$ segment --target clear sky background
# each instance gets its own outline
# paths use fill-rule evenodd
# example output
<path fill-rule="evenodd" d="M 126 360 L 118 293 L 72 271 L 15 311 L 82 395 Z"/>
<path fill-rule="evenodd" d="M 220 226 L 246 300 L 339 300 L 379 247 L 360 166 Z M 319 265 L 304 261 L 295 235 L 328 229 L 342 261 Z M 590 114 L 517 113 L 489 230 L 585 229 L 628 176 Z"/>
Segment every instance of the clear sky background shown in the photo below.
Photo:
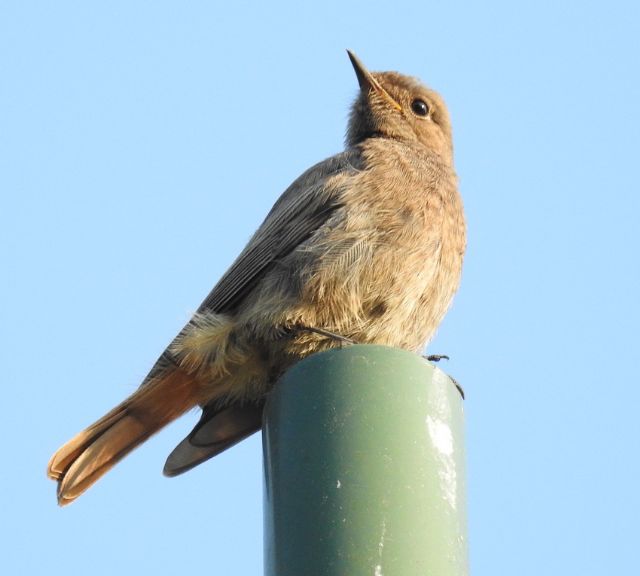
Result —
<path fill-rule="evenodd" d="M 35 2 L 6 0 L 0 3 L 0 208 L 2 407 L 0 422 L 0 549 L 4 574 L 193 574 L 256 575 L 262 572 L 261 451 L 259 435 L 185 475 L 169 481 L 160 474 L 165 457 L 198 419 L 194 411 L 141 447 L 70 508 L 59 509 L 44 469 L 53 450 L 130 393 L 247 241 L 279 194 L 306 167 L 341 150 L 348 108 L 358 86 L 344 49 L 351 47 L 372 70 L 391 69 L 418 76 L 445 96 L 453 118 L 457 169 L 468 218 L 469 245 L 461 290 L 429 351 L 452 356 L 444 367 L 466 387 L 466 403 L 471 567 L 473 575 L 630 574 L 638 572 L 640 352 L 640 205 L 638 185 L 640 138 L 640 7 L 633 1 L 344 2 Z"/>

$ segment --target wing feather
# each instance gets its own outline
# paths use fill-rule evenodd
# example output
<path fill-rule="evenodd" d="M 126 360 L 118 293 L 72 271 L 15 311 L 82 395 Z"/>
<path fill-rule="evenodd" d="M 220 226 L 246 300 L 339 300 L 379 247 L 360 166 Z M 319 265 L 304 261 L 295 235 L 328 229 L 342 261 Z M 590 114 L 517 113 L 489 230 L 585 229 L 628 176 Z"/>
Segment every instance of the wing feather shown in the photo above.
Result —
<path fill-rule="evenodd" d="M 339 173 L 359 171 L 360 160 L 359 151 L 349 150 L 328 159 L 312 167 L 299 177 L 280 197 L 246 247 L 200 306 L 199 312 L 210 311 L 221 313 L 233 310 L 237 306 L 277 259 L 281 258 L 293 250 L 322 226 L 340 205 L 339 190 L 328 185 L 329 180 Z"/>
<path fill-rule="evenodd" d="M 295 249 L 318 229 L 322 227 L 341 204 L 340 187 L 331 184 L 332 177 L 340 174 L 355 173 L 363 168 L 359 150 L 352 149 L 322 162 L 311 168 L 298 178 L 280 197 L 246 247 L 200 306 L 199 312 L 225 313 L 234 310 L 276 261 Z M 220 408 L 216 399 L 203 407 L 203 413 L 199 422 L 191 433 L 176 447 L 167 460 L 164 472 L 170 476 L 179 474 L 218 454 L 259 429 L 261 425 L 263 401 L 253 405 L 233 405 Z"/>

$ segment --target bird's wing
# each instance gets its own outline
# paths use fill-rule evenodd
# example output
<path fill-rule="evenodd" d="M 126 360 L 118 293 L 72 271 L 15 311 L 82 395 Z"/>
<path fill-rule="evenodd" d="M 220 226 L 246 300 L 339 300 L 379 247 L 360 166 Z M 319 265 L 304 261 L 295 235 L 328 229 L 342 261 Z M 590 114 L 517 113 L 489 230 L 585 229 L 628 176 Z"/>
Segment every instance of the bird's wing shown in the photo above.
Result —
<path fill-rule="evenodd" d="M 176 476 L 185 472 L 231 447 L 261 429 L 264 400 L 257 403 L 235 404 L 219 408 L 212 405 L 205 407 L 199 422 L 188 436 L 177 445 L 166 460 L 163 472 L 166 476 Z"/>
<path fill-rule="evenodd" d="M 340 173 L 354 172 L 360 169 L 360 156 L 356 150 L 349 150 L 328 159 L 314 166 L 301 175 L 280 197 L 248 244 L 201 305 L 198 312 L 211 311 L 220 313 L 233 310 L 239 304 L 276 260 L 289 253 L 318 229 L 340 205 L 338 190 L 326 184 L 330 178 Z"/>
<path fill-rule="evenodd" d="M 331 178 L 339 174 L 354 173 L 362 169 L 361 153 L 356 149 L 351 149 L 327 159 L 310 168 L 292 183 L 276 202 L 263 222 L 238 257 L 198 308 L 198 313 L 212 312 L 217 313 L 233 312 L 236 308 L 270 268 L 276 260 L 285 256 L 316 231 L 340 205 L 340 187 L 328 185 Z M 146 386 L 155 377 L 176 366 L 178 362 L 171 351 L 171 344 L 156 362 L 141 386 Z M 180 334 L 197 319 L 195 315 Z"/>
<path fill-rule="evenodd" d="M 243 251 L 200 306 L 199 312 L 211 311 L 221 313 L 233 310 L 255 286 L 275 261 L 293 250 L 325 223 L 330 216 L 340 205 L 340 189 L 327 184 L 330 178 L 340 173 L 355 173 L 362 168 L 359 153 L 351 149 L 314 166 L 304 173 L 282 194 Z M 174 476 L 184 472 L 227 449 L 260 429 L 262 422 L 263 401 L 253 404 L 234 404 L 220 408 L 215 400 L 204 407 L 200 421 L 193 430 L 170 454 L 164 468 L 165 475 Z"/>

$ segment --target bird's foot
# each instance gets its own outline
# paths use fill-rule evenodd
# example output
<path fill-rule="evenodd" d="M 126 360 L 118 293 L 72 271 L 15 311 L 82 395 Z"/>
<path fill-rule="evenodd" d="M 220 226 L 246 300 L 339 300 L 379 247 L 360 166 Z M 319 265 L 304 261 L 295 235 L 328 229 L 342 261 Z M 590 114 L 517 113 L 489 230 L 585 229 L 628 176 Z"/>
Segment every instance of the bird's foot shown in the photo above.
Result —
<path fill-rule="evenodd" d="M 455 385 L 463 400 L 465 399 L 465 393 L 463 388 L 462 387 L 455 378 L 454 378 L 450 376 L 449 377 L 453 383 Z"/>
<path fill-rule="evenodd" d="M 443 359 L 448 360 L 450 359 L 448 355 L 438 354 L 434 355 L 431 355 L 423 356 L 427 361 L 434 362 L 438 362 Z"/>
<path fill-rule="evenodd" d="M 434 362 L 438 362 L 444 359 L 449 360 L 449 356 L 445 355 L 435 354 L 437 355 L 429 355 L 423 356 L 427 361 Z M 463 400 L 465 399 L 465 394 L 464 390 L 460 384 L 458 383 L 456 379 L 451 376 L 449 376 L 454 385 L 455 385 Z"/>

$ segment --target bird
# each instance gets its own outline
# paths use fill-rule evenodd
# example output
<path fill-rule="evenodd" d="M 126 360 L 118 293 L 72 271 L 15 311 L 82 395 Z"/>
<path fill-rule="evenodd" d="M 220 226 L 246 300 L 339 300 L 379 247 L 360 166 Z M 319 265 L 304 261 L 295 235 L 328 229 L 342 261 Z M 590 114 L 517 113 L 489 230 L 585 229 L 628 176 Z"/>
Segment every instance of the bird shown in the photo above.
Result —
<path fill-rule="evenodd" d="M 202 407 L 200 420 L 167 458 L 163 474 L 174 477 L 215 456 L 260 429 L 265 400 L 280 376 L 292 365 L 311 354 L 342 346 L 347 342 L 388 345 L 419 353 L 433 337 L 459 286 L 466 243 L 466 224 L 453 161 L 451 122 L 442 97 L 415 78 L 395 72 L 370 72 L 353 52 L 347 51 L 360 86 L 349 115 L 344 151 L 309 168 L 284 191 L 240 254 L 154 365 L 138 389 L 115 408 L 63 445 L 48 462 L 48 476 L 57 482 L 57 500 L 63 506 L 75 500 L 126 455 L 160 429 L 192 408 Z"/>

